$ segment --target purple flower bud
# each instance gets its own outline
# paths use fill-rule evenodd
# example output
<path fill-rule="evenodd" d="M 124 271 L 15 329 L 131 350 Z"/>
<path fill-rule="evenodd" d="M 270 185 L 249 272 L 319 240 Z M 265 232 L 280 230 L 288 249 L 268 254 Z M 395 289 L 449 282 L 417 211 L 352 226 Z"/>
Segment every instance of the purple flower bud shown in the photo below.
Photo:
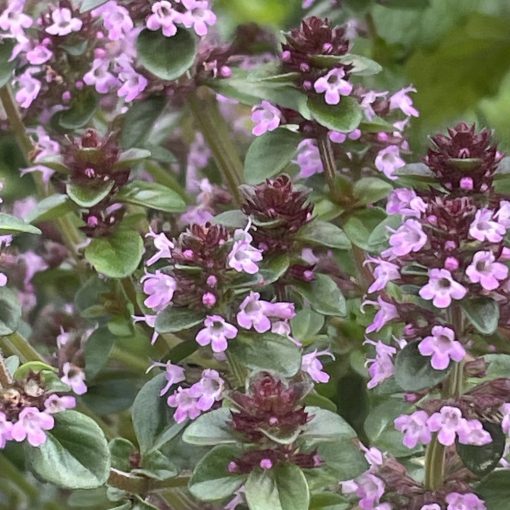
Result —
<path fill-rule="evenodd" d="M 260 468 L 262 468 L 264 470 L 269 470 L 273 467 L 273 463 L 272 462 L 269 458 L 265 458 L 260 461 Z"/>
<path fill-rule="evenodd" d="M 451 272 L 456 271 L 459 267 L 459 262 L 457 258 L 453 257 L 447 257 L 445 261 L 444 268 Z"/>

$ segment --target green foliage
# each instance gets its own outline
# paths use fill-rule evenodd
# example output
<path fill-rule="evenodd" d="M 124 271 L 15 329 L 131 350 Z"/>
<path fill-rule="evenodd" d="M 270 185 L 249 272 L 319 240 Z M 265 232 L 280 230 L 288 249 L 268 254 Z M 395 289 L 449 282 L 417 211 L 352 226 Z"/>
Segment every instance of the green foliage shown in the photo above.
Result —
<path fill-rule="evenodd" d="M 173 190 L 163 185 L 157 183 L 153 183 L 135 180 L 127 184 L 116 196 L 119 201 L 142 206 L 153 209 L 172 213 L 183 212 L 186 204 L 181 196 Z"/>
<path fill-rule="evenodd" d="M 468 300 L 462 303 L 463 309 L 468 319 L 477 331 L 485 335 L 491 334 L 495 332 L 498 326 L 499 318 L 499 306 L 493 299 L 481 297 Z"/>
<path fill-rule="evenodd" d="M 98 487 L 104 484 L 108 478 L 110 465 L 110 456 L 107 443 L 103 433 L 96 423 L 88 417 L 75 411 L 64 411 L 55 416 L 56 427 L 47 433 L 48 437 L 43 446 L 37 448 L 25 445 L 26 458 L 29 466 L 36 476 L 43 480 L 64 488 L 73 489 L 82 489 Z"/>
<path fill-rule="evenodd" d="M 342 97 L 340 103 L 334 106 L 326 104 L 321 96 L 310 97 L 307 103 L 313 119 L 326 128 L 336 131 L 348 133 L 352 131 L 358 127 L 362 119 L 362 113 L 358 102 L 354 99 L 348 96 Z"/>

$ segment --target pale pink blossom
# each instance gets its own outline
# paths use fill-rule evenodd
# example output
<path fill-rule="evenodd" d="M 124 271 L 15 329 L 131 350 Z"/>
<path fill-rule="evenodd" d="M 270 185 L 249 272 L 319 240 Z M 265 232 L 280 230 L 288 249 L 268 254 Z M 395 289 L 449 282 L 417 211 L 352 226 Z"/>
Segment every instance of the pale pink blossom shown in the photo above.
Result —
<path fill-rule="evenodd" d="M 505 234 L 506 230 L 504 226 L 496 221 L 493 220 L 494 215 L 494 211 L 487 209 L 481 209 L 476 212 L 475 218 L 470 227 L 469 232 L 470 236 L 475 239 L 482 242 L 484 241 L 488 241 L 492 243 L 497 243 L 501 242 Z"/>
<path fill-rule="evenodd" d="M 196 341 L 199 345 L 204 346 L 211 345 L 213 352 L 217 353 L 226 351 L 228 346 L 228 340 L 234 339 L 237 335 L 238 331 L 236 327 L 226 322 L 224 318 L 218 315 L 210 315 L 212 316 L 207 316 L 204 322 L 204 329 L 198 332 L 196 337 Z"/>
<path fill-rule="evenodd" d="M 451 360 L 458 362 L 463 360 L 466 353 L 464 348 L 460 342 L 455 339 L 455 333 L 451 328 L 440 326 L 433 326 L 431 336 L 426 337 L 419 343 L 418 348 L 419 352 L 424 356 L 431 356 L 431 366 L 437 370 L 445 370 L 449 365 Z"/>
<path fill-rule="evenodd" d="M 73 32 L 77 32 L 81 30 L 83 23 L 80 18 L 74 18 L 70 9 L 63 7 L 65 8 L 57 8 L 51 12 L 51 16 L 53 24 L 46 28 L 46 32 L 52 35 L 61 36 L 67 35 Z"/>
<path fill-rule="evenodd" d="M 450 272 L 445 269 L 431 269 L 429 272 L 429 282 L 419 290 L 419 296 L 426 300 L 432 300 L 433 305 L 439 308 L 448 308 L 453 300 L 462 300 L 467 293 L 467 289 L 459 283 L 454 280 Z"/>
<path fill-rule="evenodd" d="M 507 266 L 497 261 L 494 255 L 491 251 L 481 251 L 476 253 L 475 254 L 471 263 L 466 270 L 466 274 L 471 282 L 480 284 L 483 289 L 490 291 L 497 289 L 508 276 L 509 271 Z"/>
<path fill-rule="evenodd" d="M 63 375 L 61 378 L 62 382 L 70 386 L 74 393 L 78 395 L 84 395 L 87 391 L 87 387 L 85 381 L 85 375 L 84 371 L 80 368 L 74 365 L 69 362 L 65 362 L 63 366 Z"/>
<path fill-rule="evenodd" d="M 348 96 L 352 91 L 353 87 L 351 83 L 345 80 L 345 71 L 340 68 L 335 68 L 331 70 L 324 76 L 317 79 L 314 84 L 314 91 L 320 94 L 325 94 L 325 102 L 330 105 L 335 105 L 339 104 L 341 100 L 341 96 Z"/>
<path fill-rule="evenodd" d="M 53 429 L 55 423 L 53 417 L 46 412 L 42 412 L 35 407 L 27 407 L 22 410 L 18 416 L 18 420 L 13 426 L 10 432 L 13 440 L 20 442 L 27 440 L 30 445 L 34 447 L 38 447 L 44 444 L 47 438 L 45 431 Z"/>

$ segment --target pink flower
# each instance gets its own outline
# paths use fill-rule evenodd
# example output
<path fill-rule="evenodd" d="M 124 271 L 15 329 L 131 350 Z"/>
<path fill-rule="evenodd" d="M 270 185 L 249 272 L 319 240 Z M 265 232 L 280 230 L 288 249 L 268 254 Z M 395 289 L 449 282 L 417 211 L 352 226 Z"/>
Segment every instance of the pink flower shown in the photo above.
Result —
<path fill-rule="evenodd" d="M 451 493 L 446 496 L 446 502 L 448 503 L 447 510 L 486 510 L 486 504 L 473 493 L 462 494 L 458 493 Z"/>
<path fill-rule="evenodd" d="M 188 28 L 194 27 L 193 28 L 196 34 L 201 37 L 207 35 L 208 31 L 208 26 L 212 26 L 216 24 L 217 19 L 215 14 L 209 7 L 208 1 L 204 0 L 181 0 L 182 5 L 188 10 L 182 14 L 181 22 Z"/>
<path fill-rule="evenodd" d="M 457 432 L 464 426 L 465 421 L 459 408 L 448 406 L 443 406 L 439 412 L 437 412 L 430 416 L 427 422 L 428 427 L 431 432 L 438 432 L 438 442 L 445 446 L 451 446 L 455 441 Z"/>
<path fill-rule="evenodd" d="M 153 4 L 151 9 L 153 14 L 152 14 L 147 18 L 146 25 L 149 30 L 154 31 L 162 29 L 163 34 L 167 37 L 173 37 L 177 32 L 177 28 L 176 23 L 180 23 L 182 15 L 172 7 L 172 5 L 169 1 L 163 0 Z"/>
<path fill-rule="evenodd" d="M 422 213 L 426 210 L 427 206 L 423 200 L 423 199 L 417 196 L 414 190 L 405 188 L 399 188 L 392 191 L 389 195 L 386 210 L 388 214 L 397 214 L 410 217 L 420 217 Z"/>
<path fill-rule="evenodd" d="M 43 44 L 38 44 L 33 48 L 26 53 L 26 57 L 28 61 L 31 65 L 40 65 L 50 60 L 53 55 L 52 51 L 48 49 L 48 47 Z"/>
<path fill-rule="evenodd" d="M 136 98 L 144 91 L 148 84 L 148 80 L 142 75 L 138 73 L 130 66 L 122 66 L 122 70 L 119 72 L 118 77 L 122 85 L 117 92 L 118 97 L 122 97 L 127 102 L 131 102 Z"/>
<path fill-rule="evenodd" d="M 174 385 L 185 380 L 185 370 L 181 366 L 173 364 L 169 361 L 165 363 L 155 362 L 147 369 L 147 373 L 151 370 L 156 367 L 165 368 L 165 376 L 167 383 L 164 388 L 160 392 L 160 396 L 165 395 L 170 389 Z"/>
<path fill-rule="evenodd" d="M 271 322 L 267 315 L 265 305 L 268 303 L 260 300 L 260 293 L 251 292 L 243 301 L 240 306 L 237 316 L 237 321 L 240 326 L 245 329 L 254 329 L 259 333 L 263 333 L 271 329 Z"/>
<path fill-rule="evenodd" d="M 173 417 L 176 423 L 182 423 L 189 419 L 193 420 L 200 416 L 201 412 L 197 405 L 197 398 L 191 390 L 191 388 L 185 388 L 179 387 L 176 392 L 169 396 L 167 400 L 168 406 L 176 408 L 176 410 Z"/>
<path fill-rule="evenodd" d="M 464 348 L 461 343 L 455 340 L 455 334 L 453 330 L 449 328 L 435 325 L 432 329 L 432 336 L 425 337 L 418 345 L 419 352 L 424 356 L 431 356 L 431 364 L 434 369 L 439 370 L 444 370 L 449 366 L 450 360 L 458 362 L 462 361 L 466 353 Z"/>
<path fill-rule="evenodd" d="M 40 411 L 34 407 L 27 407 L 22 410 L 19 415 L 18 420 L 13 426 L 11 430 L 12 439 L 18 442 L 21 442 L 27 439 L 29 444 L 34 447 L 38 447 L 45 443 L 47 437 L 44 431 L 51 430 L 54 426 L 54 418 L 49 414 Z"/>
<path fill-rule="evenodd" d="M 397 351 L 394 347 L 388 345 L 381 341 L 375 342 L 371 340 L 367 340 L 363 343 L 373 344 L 375 348 L 376 355 L 374 359 L 367 359 L 368 371 L 371 378 L 367 384 L 367 388 L 372 389 L 374 388 L 389 378 L 394 374 L 395 370 L 393 362 L 393 358 Z"/>
<path fill-rule="evenodd" d="M 252 134 L 256 136 L 260 136 L 267 132 L 273 131 L 279 127 L 281 120 L 280 110 L 267 101 L 263 100 L 260 105 L 257 105 L 252 108 L 251 115 L 251 119 L 254 124 L 252 131 Z"/>
<path fill-rule="evenodd" d="M 37 97 L 41 89 L 41 82 L 32 76 L 32 73 L 36 72 L 37 68 L 29 68 L 15 80 L 18 87 L 15 97 L 18 104 L 23 108 L 29 108 L 32 103 Z"/>
<path fill-rule="evenodd" d="M 467 445 L 483 446 L 492 442 L 492 438 L 489 432 L 484 429 L 482 423 L 478 420 L 474 419 L 472 420 L 464 420 L 463 424 L 458 431 L 459 443 Z"/>
<path fill-rule="evenodd" d="M 84 395 L 87 391 L 87 387 L 85 383 L 85 375 L 83 370 L 76 366 L 66 361 L 63 366 L 63 375 L 60 380 L 69 386 L 70 386 L 74 393 L 78 395 Z"/>
<path fill-rule="evenodd" d="M 427 242 L 427 236 L 423 231 L 421 223 L 414 219 L 408 219 L 395 231 L 394 230 L 389 239 L 390 248 L 389 248 L 382 253 L 383 256 L 400 257 L 408 254 L 412 252 L 419 252 Z"/>
<path fill-rule="evenodd" d="M 472 238 L 482 242 L 487 241 L 494 243 L 498 243 L 502 241 L 506 231 L 505 227 L 501 224 L 493 220 L 494 212 L 488 209 L 481 209 L 476 212 L 475 218 L 470 227 L 469 232 Z"/>
<path fill-rule="evenodd" d="M 133 30 L 134 25 L 128 11 L 125 7 L 118 5 L 116 1 L 111 0 L 91 11 L 91 15 L 101 19 L 104 26 L 108 32 L 107 36 L 109 40 L 114 41 L 121 40 Z"/>
<path fill-rule="evenodd" d="M 102 58 L 95 58 L 92 64 L 92 68 L 83 76 L 83 80 L 87 85 L 94 86 L 96 91 L 99 93 L 104 94 L 109 92 L 113 86 L 117 84 L 117 80 L 113 74 L 109 72 L 110 61 Z"/>
<path fill-rule="evenodd" d="M 374 318 L 372 323 L 366 328 L 366 333 L 376 332 L 380 331 L 386 324 L 399 316 L 397 309 L 393 304 L 386 302 L 379 296 L 377 299 L 377 302 L 366 300 L 363 305 L 369 304 L 374 306 L 379 307 L 379 309 Z"/>
<path fill-rule="evenodd" d="M 348 96 L 352 91 L 353 87 L 351 83 L 343 79 L 345 76 L 344 70 L 340 68 L 336 68 L 331 70 L 324 76 L 317 79 L 314 84 L 314 89 L 318 94 L 325 93 L 325 102 L 330 105 L 340 104 L 341 96 Z"/>
<path fill-rule="evenodd" d="M 352 140 L 358 140 L 362 134 L 360 129 L 356 129 L 348 133 L 343 133 L 335 131 L 328 131 L 328 138 L 334 143 L 343 144 L 347 139 Z"/>
<path fill-rule="evenodd" d="M 375 167 L 385 175 L 389 180 L 396 180 L 397 176 L 393 174 L 400 168 L 404 167 L 406 163 L 400 156 L 400 148 L 396 145 L 391 145 L 379 151 L 375 159 Z"/>
<path fill-rule="evenodd" d="M 2 412 L 0 412 L 0 449 L 3 449 L 8 441 L 12 439 L 11 433 L 13 425 L 9 420 L 8 422 L 6 415 Z"/>
<path fill-rule="evenodd" d="M 385 261 L 382 259 L 368 256 L 367 260 L 363 264 L 374 264 L 376 265 L 373 271 L 374 281 L 368 289 L 368 293 L 372 293 L 378 291 L 383 290 L 389 282 L 400 278 L 399 266 L 390 262 Z"/>
<path fill-rule="evenodd" d="M 493 217 L 497 218 L 498 223 L 502 225 L 506 228 L 510 228 L 510 202 L 503 200 L 500 202 L 500 206 L 498 210 Z"/>
<path fill-rule="evenodd" d="M 226 351 L 228 346 L 228 341 L 236 337 L 238 332 L 237 328 L 226 322 L 224 318 L 218 315 L 211 315 L 206 318 L 204 322 L 205 329 L 203 329 L 197 334 L 196 339 L 197 343 L 202 346 L 211 345 L 213 352 L 217 353 Z"/>
<path fill-rule="evenodd" d="M 422 506 L 420 510 L 441 510 L 441 508 L 438 504 L 434 503 L 433 504 L 429 504 Z"/>
<path fill-rule="evenodd" d="M 499 410 L 500 412 L 503 416 L 502 424 L 501 424 L 503 432 L 508 435 L 510 435 L 510 404 L 506 403 L 501 406 Z"/>
<path fill-rule="evenodd" d="M 420 112 L 413 107 L 413 103 L 412 99 L 408 96 L 409 92 L 416 92 L 415 88 L 410 86 L 402 89 L 398 91 L 390 97 L 390 110 L 399 109 L 407 116 L 411 116 L 418 117 Z"/>
<path fill-rule="evenodd" d="M 267 316 L 275 319 L 284 320 L 289 320 L 295 317 L 295 304 L 288 302 L 278 302 L 274 303 L 268 302 L 263 302 L 264 309 Z"/>
<path fill-rule="evenodd" d="M 472 283 L 480 283 L 483 289 L 491 291 L 496 289 L 500 286 L 500 282 L 506 279 L 508 276 L 509 271 L 507 266 L 496 261 L 494 254 L 490 251 L 480 251 L 475 254 L 471 263 L 466 270 L 466 274 Z"/>
<path fill-rule="evenodd" d="M 263 260 L 262 251 L 252 246 L 251 243 L 253 240 L 252 236 L 245 230 L 239 229 L 235 231 L 234 236 L 235 241 L 227 259 L 227 265 L 239 272 L 244 272 L 248 274 L 256 274 L 259 270 L 257 263 Z"/>
<path fill-rule="evenodd" d="M 372 106 L 378 98 L 382 98 L 387 96 L 389 92 L 378 92 L 370 90 L 362 96 L 362 100 L 360 105 L 366 117 L 369 121 L 376 117 L 377 115 L 374 110 Z"/>
<path fill-rule="evenodd" d="M 315 383 L 326 383 L 330 380 L 330 376 L 327 372 L 323 371 L 323 365 L 318 356 L 329 356 L 333 359 L 335 359 L 332 353 L 327 350 L 320 351 L 314 350 L 313 352 L 303 355 L 302 360 L 301 370 L 307 373 Z"/>
<path fill-rule="evenodd" d="M 450 306 L 452 299 L 459 300 L 464 298 L 467 292 L 466 288 L 454 280 L 450 272 L 445 269 L 431 269 L 429 272 L 429 282 L 419 290 L 419 296 L 426 300 L 432 300 L 434 306 L 438 308 L 446 308 Z"/>
<path fill-rule="evenodd" d="M 155 328 L 156 318 L 157 320 L 157 315 L 153 315 L 135 316 L 133 314 L 132 318 L 135 323 L 138 322 L 144 322 L 148 325 L 147 326 L 151 328 Z M 157 331 L 154 330 L 151 339 L 151 345 L 154 345 L 157 340 L 159 335 Z"/>
<path fill-rule="evenodd" d="M 364 473 L 355 480 L 342 483 L 342 492 L 346 494 L 355 493 L 358 498 L 360 498 L 359 505 L 360 509 L 365 510 L 374 510 L 380 499 L 384 494 L 385 488 L 384 483 L 381 479 L 370 473 Z"/>
<path fill-rule="evenodd" d="M 173 277 L 158 270 L 154 273 L 147 273 L 142 279 L 144 293 L 150 296 L 143 302 L 147 307 L 157 311 L 161 311 L 169 305 L 173 298 L 174 293 L 176 289 L 176 282 Z"/>
<path fill-rule="evenodd" d="M 52 35 L 63 36 L 67 35 L 73 32 L 78 32 L 82 28 L 83 22 L 78 18 L 73 18 L 71 10 L 67 8 L 57 8 L 51 13 L 51 17 L 54 23 L 46 28 L 46 32 Z"/>
<path fill-rule="evenodd" d="M 431 443 L 432 435 L 427 425 L 428 415 L 425 411 L 420 410 L 408 415 L 400 416 L 393 421 L 396 429 L 404 434 L 403 444 L 410 449 L 415 448 L 417 444 L 421 444 L 425 445 Z"/>
<path fill-rule="evenodd" d="M 148 266 L 152 265 L 162 259 L 170 259 L 172 255 L 171 256 L 171 252 L 174 248 L 173 242 L 169 240 L 167 236 L 163 233 L 156 234 L 151 228 L 150 231 L 145 237 L 153 238 L 153 244 L 157 251 L 146 263 L 147 267 Z"/>
<path fill-rule="evenodd" d="M 299 143 L 296 162 L 300 169 L 299 176 L 301 178 L 307 178 L 319 173 L 322 173 L 324 170 L 318 147 L 316 141 L 312 139 L 305 139 Z"/>
<path fill-rule="evenodd" d="M 3 31 L 8 32 L 19 41 L 26 40 L 24 33 L 24 30 L 30 28 L 32 25 L 33 21 L 31 17 L 23 13 L 23 9 L 25 4 L 25 0 L 11 0 L 6 8 L 3 8 L 0 15 L 0 29 Z"/>
<path fill-rule="evenodd" d="M 44 402 L 45 412 L 49 414 L 55 414 L 66 410 L 67 409 L 72 409 L 76 407 L 76 401 L 75 397 L 69 396 L 60 396 L 55 394 L 51 394 Z"/>
<path fill-rule="evenodd" d="M 222 399 L 224 387 L 224 381 L 216 370 L 207 369 L 203 371 L 200 381 L 193 385 L 191 389 L 193 393 L 197 398 L 197 407 L 203 412 L 210 410 L 215 402 L 219 401 Z"/>

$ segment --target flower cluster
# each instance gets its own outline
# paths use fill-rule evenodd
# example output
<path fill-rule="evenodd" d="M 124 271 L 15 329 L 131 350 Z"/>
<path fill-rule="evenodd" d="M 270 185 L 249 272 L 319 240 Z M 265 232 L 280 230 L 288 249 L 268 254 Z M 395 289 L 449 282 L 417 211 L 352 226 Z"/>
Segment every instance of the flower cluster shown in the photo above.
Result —
<path fill-rule="evenodd" d="M 324 97 L 325 104 L 333 106 L 341 104 L 342 98 L 348 96 L 358 104 L 368 127 L 359 126 L 348 132 L 326 129 L 302 116 L 301 112 L 279 107 L 266 100 L 252 108 L 253 134 L 259 136 L 285 125 L 297 125 L 306 138 L 300 143 L 296 161 L 300 168 L 299 177 L 306 178 L 324 171 L 319 151 L 317 140 L 321 137 L 327 136 L 336 154 L 345 161 L 346 166 L 356 165 L 361 168 L 373 168 L 393 180 L 397 178 L 396 172 L 406 164 L 401 155 L 410 149 L 403 133 L 410 118 L 419 116 L 409 94 L 417 91 L 412 87 L 406 87 L 392 94 L 386 91 L 374 91 L 349 82 L 349 75 L 358 73 L 355 57 L 348 54 L 351 44 L 347 37 L 347 27 L 332 27 L 328 21 L 313 16 L 304 20 L 300 26 L 289 33 L 282 47 L 281 64 L 284 71 L 296 73 L 301 88 L 309 95 L 319 95 Z M 378 122 L 380 126 L 379 130 L 370 124 Z M 371 150 L 366 150 L 368 144 Z"/>
<path fill-rule="evenodd" d="M 47 438 L 46 432 L 54 428 L 55 424 L 54 415 L 67 409 L 73 409 L 76 405 L 75 397 L 69 396 L 63 396 L 47 390 L 45 382 L 41 374 L 36 374 L 31 372 L 24 379 L 16 381 L 7 387 L 0 388 L 0 448 L 4 448 L 8 441 L 22 442 L 26 440 L 32 447 L 38 447 L 44 444 Z"/>
<path fill-rule="evenodd" d="M 477 320 L 478 307 L 498 303 L 503 321 L 508 300 L 508 268 L 506 264 L 507 201 L 500 199 L 494 192 L 494 176 L 501 158 L 487 130 L 476 132 L 475 128 L 462 123 L 448 131 L 448 135 L 436 135 L 425 160 L 438 185 L 425 191 L 402 188 L 393 191 L 388 201 L 387 212 L 402 217 L 401 226 L 389 230 L 389 247 L 376 257 L 366 260 L 373 268 L 374 280 L 368 292 L 378 294 L 377 301 L 369 300 L 364 304 L 375 306 L 377 313 L 366 331 L 371 336 L 389 328 L 398 336 L 400 361 L 409 358 L 422 365 L 428 374 L 442 373 L 454 382 L 443 382 L 443 398 L 432 398 L 434 387 L 442 378 L 429 380 L 429 395 L 420 392 L 408 395 L 409 400 L 416 403 L 418 410 L 394 419 L 395 428 L 403 434 L 403 444 L 408 448 L 437 443 L 448 449 L 448 455 L 453 455 L 460 445 L 484 446 L 493 442 L 499 433 L 494 427 L 495 422 L 501 424 L 500 430 L 506 433 L 505 417 L 508 379 L 497 379 L 463 391 L 461 382 L 468 371 L 468 352 L 473 340 L 488 332 Z M 437 508 L 485 508 L 485 504 L 466 487 L 466 493 L 425 493 L 427 500 L 412 494 L 416 489 L 397 489 L 391 479 L 384 493 L 384 483 L 376 499 L 391 502 L 394 489 L 406 496 L 414 508 Z M 368 341 L 376 346 L 376 357 L 371 363 L 369 371 L 372 378 L 368 387 L 374 387 L 393 376 L 406 388 L 407 382 L 402 379 L 392 363 L 398 349 L 383 342 Z M 466 477 L 454 470 L 447 473 L 445 484 L 465 482 Z M 371 504 L 362 508 L 377 508 L 374 498 Z M 475 370 L 472 375 L 483 376 L 483 371 Z"/>

